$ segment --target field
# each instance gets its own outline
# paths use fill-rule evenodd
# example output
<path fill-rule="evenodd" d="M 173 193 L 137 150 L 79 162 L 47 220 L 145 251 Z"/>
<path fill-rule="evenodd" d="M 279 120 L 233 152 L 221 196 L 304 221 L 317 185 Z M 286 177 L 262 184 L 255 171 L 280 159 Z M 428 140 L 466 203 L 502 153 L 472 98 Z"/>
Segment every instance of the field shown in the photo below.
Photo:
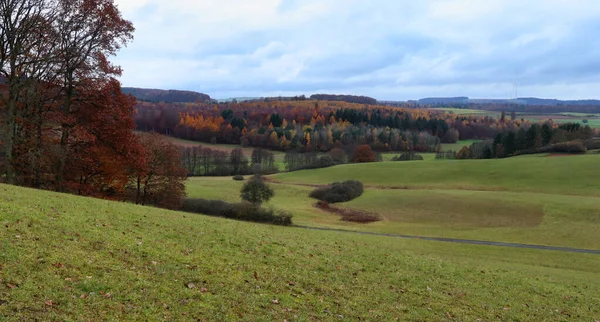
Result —
<path fill-rule="evenodd" d="M 555 113 L 542 114 L 522 113 L 517 113 L 517 118 L 526 120 L 532 122 L 543 122 L 551 119 L 555 122 L 560 123 L 566 123 L 568 122 L 584 124 L 582 120 L 586 119 L 587 123 L 591 128 L 600 129 L 600 114 L 576 113 L 569 112 Z M 502 112 L 473 109 L 447 108 L 430 108 L 434 111 L 441 111 L 461 115 L 487 116 L 499 118 Z M 510 113 L 507 113 L 506 117 L 510 118 Z"/>
<path fill-rule="evenodd" d="M 600 256 L 524 249 L 452 244 L 252 224 L 125 204 L 13 187 L 1 185 L 0 189 L 1 239 L 0 264 L 0 320 L 246 320 L 250 321 L 319 320 L 505 320 L 592 320 L 600 318 L 600 301 L 598 297 Z"/>
<path fill-rule="evenodd" d="M 542 122 L 551 119 L 557 123 L 579 123 L 583 125 L 588 125 L 592 128 L 596 129 L 600 128 L 600 118 L 596 115 L 578 115 L 581 113 L 562 113 L 558 114 L 549 114 L 533 115 L 529 114 L 519 115 L 521 117 L 532 122 Z M 583 119 L 587 119 L 587 123 L 583 124 Z"/>
<path fill-rule="evenodd" d="M 0 185 L 0 320 L 245 320 L 249 321 L 334 320 L 421 321 L 470 320 L 594 321 L 600 319 L 600 255 L 569 252 L 453 243 L 392 237 L 397 234 L 600 250 L 600 186 L 597 181 L 598 153 L 580 156 L 552 157 L 542 154 L 495 160 L 432 160 L 425 161 L 354 164 L 268 176 L 269 184 L 275 189 L 275 197 L 265 206 L 292 212 L 296 226 L 282 227 L 235 221 L 167 210 Z M 341 221 L 337 215 L 319 210 L 308 196 L 313 187 L 350 179 L 361 180 L 366 186 L 363 196 L 337 207 L 377 213 L 384 219 L 367 225 Z M 237 202 L 242 183 L 227 177 L 199 177 L 187 180 L 188 196 Z"/>
<path fill-rule="evenodd" d="M 557 158 L 535 155 L 497 160 L 480 160 L 389 162 L 370 164 L 353 164 L 324 169 L 279 174 L 270 177 L 276 196 L 268 205 L 294 213 L 294 222 L 303 225 L 375 232 L 470 239 L 598 249 L 600 242 L 600 219 L 597 210 L 600 205 L 600 187 L 595 176 L 599 155 L 591 155 Z M 364 196 L 339 206 L 346 208 L 377 213 L 384 217 L 383 221 L 365 225 L 340 221 L 339 217 L 314 207 L 315 201 L 307 196 L 314 186 L 350 179 L 360 180 L 367 186 Z M 188 184 L 188 196 L 239 201 L 239 193 L 242 183 L 226 178 L 192 178 Z"/>
<path fill-rule="evenodd" d="M 445 108 L 439 107 L 441 108 L 430 108 L 430 110 L 435 111 L 446 112 L 451 114 L 464 115 L 488 116 L 492 116 L 496 117 L 500 115 L 501 113 L 502 112 L 497 112 L 477 109 L 449 108 Z"/>

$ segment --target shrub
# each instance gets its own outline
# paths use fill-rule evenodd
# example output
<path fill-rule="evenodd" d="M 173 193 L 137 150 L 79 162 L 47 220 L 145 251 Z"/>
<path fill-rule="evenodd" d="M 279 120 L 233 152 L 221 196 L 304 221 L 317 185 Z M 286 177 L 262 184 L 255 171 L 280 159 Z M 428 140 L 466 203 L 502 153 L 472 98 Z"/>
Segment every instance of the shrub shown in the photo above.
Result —
<path fill-rule="evenodd" d="M 258 175 L 254 175 L 241 189 L 241 196 L 242 200 L 247 201 L 254 204 L 260 204 L 269 200 L 274 196 L 274 192 L 263 180 L 262 176 Z"/>
<path fill-rule="evenodd" d="M 570 142 L 557 143 L 550 146 L 548 152 L 565 153 L 584 153 L 587 151 L 586 147 L 583 142 L 579 141 L 568 141 Z"/>
<path fill-rule="evenodd" d="M 410 152 L 406 152 L 398 156 L 394 156 L 392 159 L 392 161 L 421 161 L 425 159 L 422 156 L 422 155 Z"/>
<path fill-rule="evenodd" d="M 470 159 L 471 157 L 471 152 L 469 148 L 470 147 L 464 146 L 457 154 L 456 158 L 459 159 Z"/>
<path fill-rule="evenodd" d="M 317 188 L 311 192 L 310 197 L 316 199 L 330 203 L 335 203 L 346 202 L 354 199 L 362 195 L 364 191 L 363 185 L 360 181 L 349 180 L 351 181 L 340 182 L 342 183 L 337 182 L 327 187 Z"/>
<path fill-rule="evenodd" d="M 346 154 L 342 149 L 338 148 L 335 148 L 331 150 L 328 155 L 332 158 L 333 162 L 337 164 L 342 164 L 346 163 Z"/>
<path fill-rule="evenodd" d="M 592 139 L 587 141 L 586 142 L 586 148 L 589 150 L 595 150 L 600 149 L 600 139 Z"/>
<path fill-rule="evenodd" d="M 244 179 L 245 178 L 241 175 L 235 175 L 234 177 L 233 175 L 233 180 L 238 181 L 243 181 Z"/>
<path fill-rule="evenodd" d="M 246 202 L 238 203 L 229 203 L 219 200 L 208 200 L 199 198 L 197 199 L 185 199 L 181 209 L 182 211 L 226 218 L 248 221 L 288 226 L 292 224 L 292 215 L 286 212 L 272 210 L 263 208 L 255 204 Z"/>
<path fill-rule="evenodd" d="M 359 163 L 368 162 L 375 162 L 376 160 L 376 156 L 374 152 L 369 145 L 361 145 L 355 150 L 353 158 L 353 162 Z"/>

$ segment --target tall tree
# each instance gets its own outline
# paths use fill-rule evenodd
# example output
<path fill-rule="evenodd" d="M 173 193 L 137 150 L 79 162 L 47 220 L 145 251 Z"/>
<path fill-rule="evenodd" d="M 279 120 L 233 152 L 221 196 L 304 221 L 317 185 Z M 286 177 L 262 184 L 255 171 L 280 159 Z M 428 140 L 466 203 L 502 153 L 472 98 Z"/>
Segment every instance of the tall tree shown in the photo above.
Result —
<path fill-rule="evenodd" d="M 6 91 L 0 91 L 0 97 L 4 110 L 4 130 L 2 134 L 5 173 L 8 183 L 14 184 L 16 176 L 14 166 L 14 147 L 16 127 L 16 119 L 19 97 L 28 80 L 34 76 L 34 66 L 47 57 L 38 57 L 39 53 L 44 51 L 45 41 L 50 33 L 47 28 L 47 23 L 51 18 L 49 14 L 50 10 L 44 0 L 0 0 L 0 76 L 6 80 Z"/>

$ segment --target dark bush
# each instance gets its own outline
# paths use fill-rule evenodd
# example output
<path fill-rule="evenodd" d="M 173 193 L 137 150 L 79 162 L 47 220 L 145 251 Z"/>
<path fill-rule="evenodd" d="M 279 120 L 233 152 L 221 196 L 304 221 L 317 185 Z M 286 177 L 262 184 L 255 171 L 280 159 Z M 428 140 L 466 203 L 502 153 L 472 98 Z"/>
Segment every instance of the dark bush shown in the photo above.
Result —
<path fill-rule="evenodd" d="M 364 189 L 362 183 L 358 181 L 350 180 L 351 181 L 340 182 L 342 183 L 337 182 L 327 187 L 317 188 L 311 192 L 310 197 L 316 199 L 330 203 L 335 203 L 346 202 L 354 199 L 362 195 Z"/>
<path fill-rule="evenodd" d="M 292 215 L 286 212 L 272 210 L 263 208 L 255 204 L 246 202 L 238 203 L 229 203 L 219 200 L 194 199 L 188 198 L 183 201 L 182 211 L 226 218 L 248 221 L 288 226 L 292 224 Z"/>
<path fill-rule="evenodd" d="M 420 161 L 424 160 L 422 156 L 422 155 L 410 152 L 406 152 L 398 156 L 394 156 L 392 159 L 392 161 Z"/>
<path fill-rule="evenodd" d="M 240 175 L 235 175 L 234 177 L 233 175 L 233 180 L 238 181 L 242 181 L 244 180 L 244 176 Z"/>
<path fill-rule="evenodd" d="M 589 150 L 595 150 L 600 149 L 600 139 L 592 139 L 587 141 L 586 142 L 586 148 Z"/>
<path fill-rule="evenodd" d="M 587 151 L 586 147 L 583 142 L 579 141 L 568 141 L 570 142 L 565 142 L 553 144 L 554 145 L 549 146 L 549 151 L 547 152 L 564 153 L 584 153 Z"/>

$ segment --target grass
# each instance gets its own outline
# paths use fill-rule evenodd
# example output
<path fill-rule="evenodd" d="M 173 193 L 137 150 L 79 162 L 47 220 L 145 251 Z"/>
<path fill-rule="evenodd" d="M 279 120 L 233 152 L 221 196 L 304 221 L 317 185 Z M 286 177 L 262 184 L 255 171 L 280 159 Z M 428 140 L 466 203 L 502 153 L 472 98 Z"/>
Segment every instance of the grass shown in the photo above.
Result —
<path fill-rule="evenodd" d="M 504 159 L 480 160 L 452 160 L 436 162 L 388 162 L 368 164 L 354 164 L 308 171 L 301 171 L 281 174 L 274 177 L 279 181 L 286 183 L 325 184 L 332 182 L 351 179 L 358 180 L 369 186 L 392 187 L 416 189 L 477 190 L 508 191 L 575 195 L 600 196 L 600 187 L 597 181 L 597 165 L 600 160 L 597 155 L 585 155 L 560 158 L 550 158 L 543 155 L 529 155 Z"/>
<path fill-rule="evenodd" d="M 446 151 L 451 150 L 457 152 L 458 152 L 465 146 L 470 146 L 474 143 L 479 142 L 479 140 L 461 140 L 453 144 L 447 143 L 442 144 L 442 151 Z"/>
<path fill-rule="evenodd" d="M 376 232 L 537 244 L 597 249 L 600 244 L 600 221 L 596 211 L 600 206 L 600 188 L 595 177 L 599 154 L 556 158 L 534 155 L 498 160 L 476 160 L 393 162 L 345 165 L 324 169 L 301 171 L 270 176 L 276 183 L 271 183 L 276 193 L 275 198 L 267 205 L 294 213 L 294 222 L 301 225 Z M 365 195 L 339 206 L 346 208 L 380 214 L 384 221 L 363 225 L 340 221 L 339 217 L 313 207 L 316 201 L 308 197 L 313 185 L 321 185 L 350 179 L 361 180 L 366 186 Z M 187 183 L 190 197 L 221 198 L 234 202 L 240 200 L 239 193 L 242 183 L 226 178 L 194 178 Z"/>
<path fill-rule="evenodd" d="M 483 116 L 487 115 L 496 116 L 500 114 L 500 112 L 496 112 L 484 110 L 475 109 L 451 108 L 430 108 L 430 110 L 435 111 L 442 111 L 448 113 L 462 115 L 472 115 Z"/>
<path fill-rule="evenodd" d="M 295 320 L 446 320 L 594 320 L 600 316 L 599 283 L 600 256 L 471 245 L 459 245 L 332 232 L 312 231 L 254 224 L 0 185 L 0 208 L 2 229 L 0 233 L 0 320 L 246 320 L 250 321 Z"/>

